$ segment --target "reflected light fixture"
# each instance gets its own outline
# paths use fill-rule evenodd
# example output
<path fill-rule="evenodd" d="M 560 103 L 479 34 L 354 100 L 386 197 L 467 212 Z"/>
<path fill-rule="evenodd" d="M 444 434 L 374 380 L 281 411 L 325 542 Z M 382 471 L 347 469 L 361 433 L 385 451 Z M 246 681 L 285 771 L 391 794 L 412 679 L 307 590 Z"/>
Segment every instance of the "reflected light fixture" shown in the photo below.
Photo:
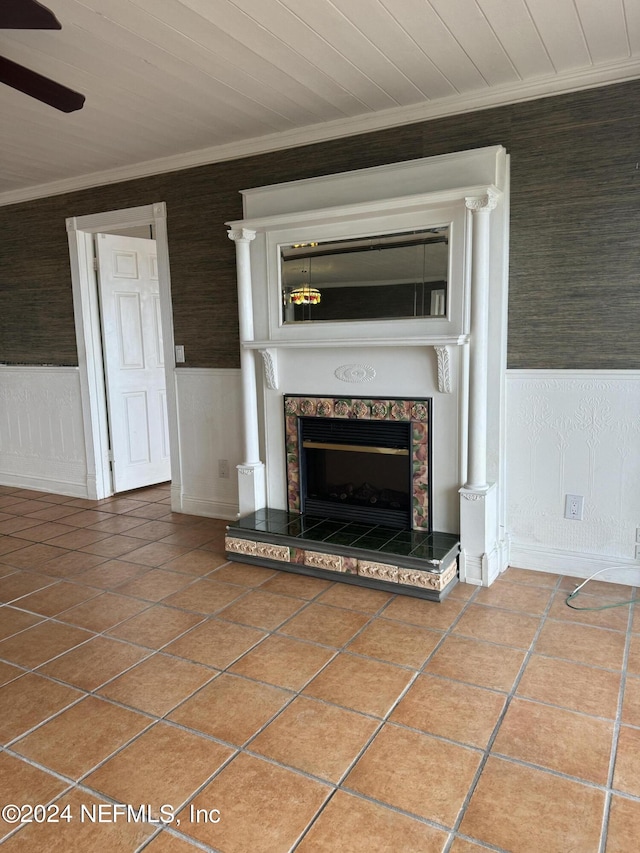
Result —
<path fill-rule="evenodd" d="M 308 282 L 295 288 L 290 292 L 289 299 L 290 303 L 297 305 L 315 305 L 320 303 L 321 299 L 321 294 L 319 290 L 311 286 L 311 259 L 309 256 L 307 270 Z M 302 272 L 306 272 L 303 268 Z"/>

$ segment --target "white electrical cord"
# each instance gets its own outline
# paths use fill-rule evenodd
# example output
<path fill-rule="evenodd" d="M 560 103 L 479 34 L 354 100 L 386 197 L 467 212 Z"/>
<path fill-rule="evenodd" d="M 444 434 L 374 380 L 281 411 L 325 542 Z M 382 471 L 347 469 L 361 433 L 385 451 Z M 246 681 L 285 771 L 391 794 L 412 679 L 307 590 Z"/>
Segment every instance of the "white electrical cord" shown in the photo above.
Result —
<path fill-rule="evenodd" d="M 628 605 L 640 600 L 640 598 L 635 598 L 625 601 L 607 604 L 599 607 L 577 607 L 570 603 L 580 592 L 585 585 L 598 575 L 604 572 L 621 569 L 626 570 L 632 569 L 636 571 L 640 570 L 640 566 L 627 566 L 610 566 L 595 572 L 589 577 L 580 583 L 573 592 L 568 595 L 565 602 L 568 606 L 575 610 L 595 611 L 608 609 L 616 607 Z"/>

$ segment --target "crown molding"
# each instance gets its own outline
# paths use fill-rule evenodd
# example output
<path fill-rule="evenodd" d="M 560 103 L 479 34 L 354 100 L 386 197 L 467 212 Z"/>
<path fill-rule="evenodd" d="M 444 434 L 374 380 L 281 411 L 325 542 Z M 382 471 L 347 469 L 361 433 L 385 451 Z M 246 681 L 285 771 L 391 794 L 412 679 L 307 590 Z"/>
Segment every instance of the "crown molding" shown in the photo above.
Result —
<path fill-rule="evenodd" d="M 0 194 L 0 206 L 4 206 L 159 174 L 286 149 L 438 118 L 471 112 L 625 82 L 640 78 L 640 59 L 633 58 L 624 61 L 576 72 L 498 87 L 404 107 L 395 108 L 357 117 L 332 121 L 188 152 L 15 190 Z"/>

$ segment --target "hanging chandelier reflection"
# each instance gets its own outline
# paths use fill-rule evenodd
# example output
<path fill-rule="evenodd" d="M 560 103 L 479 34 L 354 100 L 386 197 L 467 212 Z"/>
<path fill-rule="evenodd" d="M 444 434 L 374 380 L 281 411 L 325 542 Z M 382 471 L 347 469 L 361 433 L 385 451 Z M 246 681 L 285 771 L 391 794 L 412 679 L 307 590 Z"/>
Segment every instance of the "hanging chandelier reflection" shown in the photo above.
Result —
<path fill-rule="evenodd" d="M 307 283 L 294 288 L 289 295 L 289 302 L 295 305 L 315 305 L 320 303 L 321 299 L 321 292 L 316 288 L 311 286 L 311 256 L 307 260 L 306 269 L 302 268 L 301 272 L 307 276 Z M 309 244 L 313 246 L 318 244 Z"/>
<path fill-rule="evenodd" d="M 295 288 L 289 295 L 289 300 L 292 304 L 299 305 L 314 305 L 320 303 L 321 299 L 321 292 L 315 288 L 306 285 Z"/>

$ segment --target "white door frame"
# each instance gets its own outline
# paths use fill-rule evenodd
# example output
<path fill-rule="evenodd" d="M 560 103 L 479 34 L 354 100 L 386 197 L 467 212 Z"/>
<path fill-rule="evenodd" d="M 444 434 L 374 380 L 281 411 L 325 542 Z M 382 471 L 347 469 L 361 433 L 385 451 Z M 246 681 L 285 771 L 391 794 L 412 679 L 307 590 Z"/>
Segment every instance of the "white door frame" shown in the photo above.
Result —
<path fill-rule="evenodd" d="M 169 439 L 172 477 L 171 494 L 171 509 L 181 511 L 182 476 L 179 443 L 175 374 L 175 356 L 169 261 L 165 202 L 155 204 L 70 218 L 66 220 L 70 255 L 72 284 L 87 468 L 87 494 L 90 499 L 101 499 L 114 494 L 109 462 L 109 443 L 107 409 L 101 331 L 92 240 L 94 234 L 152 224 L 157 246 L 158 274 L 166 384 Z"/>

